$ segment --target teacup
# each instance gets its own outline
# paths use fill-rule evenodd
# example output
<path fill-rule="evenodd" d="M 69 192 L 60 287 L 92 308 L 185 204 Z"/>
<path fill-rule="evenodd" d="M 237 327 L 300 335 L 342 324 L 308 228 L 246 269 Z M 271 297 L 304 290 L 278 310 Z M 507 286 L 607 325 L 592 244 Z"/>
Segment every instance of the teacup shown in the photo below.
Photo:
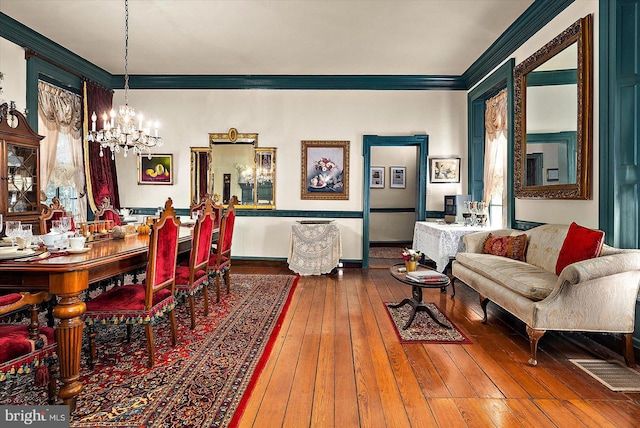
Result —
<path fill-rule="evenodd" d="M 68 238 L 69 244 L 71 249 L 74 250 L 79 250 L 83 248 L 84 248 L 85 243 L 86 239 L 83 235 L 78 237 L 72 237 Z"/>

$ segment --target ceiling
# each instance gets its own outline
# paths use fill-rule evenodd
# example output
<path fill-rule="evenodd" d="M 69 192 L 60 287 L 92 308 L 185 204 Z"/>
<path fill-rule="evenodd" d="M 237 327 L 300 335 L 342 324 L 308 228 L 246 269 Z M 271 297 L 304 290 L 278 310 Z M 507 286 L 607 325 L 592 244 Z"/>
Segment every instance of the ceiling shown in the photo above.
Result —
<path fill-rule="evenodd" d="M 129 74 L 229 74 L 374 75 L 460 75 L 532 4 L 532 0 L 194 0 L 129 0 Z M 0 0 L 0 11 L 112 74 L 124 74 L 124 0 Z"/>

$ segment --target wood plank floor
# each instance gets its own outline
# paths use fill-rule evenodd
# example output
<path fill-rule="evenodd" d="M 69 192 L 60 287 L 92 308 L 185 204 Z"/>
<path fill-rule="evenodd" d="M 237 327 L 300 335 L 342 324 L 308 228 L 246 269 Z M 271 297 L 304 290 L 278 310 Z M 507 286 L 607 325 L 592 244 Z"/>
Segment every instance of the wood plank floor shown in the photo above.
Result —
<path fill-rule="evenodd" d="M 523 325 L 490 304 L 489 323 L 482 325 L 477 293 L 457 281 L 455 300 L 437 290 L 425 290 L 424 300 L 436 303 L 474 343 L 464 345 L 400 344 L 384 307 L 384 302 L 400 300 L 410 294 L 409 288 L 392 278 L 386 269 L 342 269 L 338 274 L 301 278 L 281 330 L 267 364 L 258 379 L 240 423 L 244 427 L 578 427 L 638 427 L 640 423 L 640 394 L 612 392 L 569 362 L 569 358 L 622 358 L 609 350 L 577 334 L 548 333 L 540 341 L 537 367 L 528 366 L 529 347 Z M 233 271 L 239 273 L 290 273 L 285 267 L 234 266 Z"/>

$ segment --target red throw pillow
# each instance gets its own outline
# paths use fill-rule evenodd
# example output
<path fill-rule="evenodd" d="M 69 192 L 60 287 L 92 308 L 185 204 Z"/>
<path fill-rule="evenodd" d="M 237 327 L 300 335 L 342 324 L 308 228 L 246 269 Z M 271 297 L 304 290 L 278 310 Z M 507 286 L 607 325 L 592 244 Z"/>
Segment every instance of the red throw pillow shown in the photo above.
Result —
<path fill-rule="evenodd" d="M 494 237 L 490 232 L 482 247 L 482 253 L 506 257 L 521 261 L 525 261 L 525 255 L 527 244 L 527 235 L 523 234 L 515 236 L 498 236 Z"/>
<path fill-rule="evenodd" d="M 573 222 L 569 227 L 567 234 L 559 254 L 556 266 L 556 274 L 559 276 L 563 269 L 570 264 L 599 256 L 603 247 L 604 239 L 604 232 L 583 227 Z"/>

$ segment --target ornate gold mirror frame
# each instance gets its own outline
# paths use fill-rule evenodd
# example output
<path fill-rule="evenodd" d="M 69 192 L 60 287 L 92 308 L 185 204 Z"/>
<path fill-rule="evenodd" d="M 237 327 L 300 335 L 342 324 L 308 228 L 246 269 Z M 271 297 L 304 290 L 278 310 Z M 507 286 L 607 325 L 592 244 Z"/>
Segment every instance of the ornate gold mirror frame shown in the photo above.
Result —
<path fill-rule="evenodd" d="M 227 205 L 230 198 L 234 195 L 238 197 L 239 204 L 234 208 L 241 209 L 275 209 L 275 173 L 276 169 L 275 156 L 276 148 L 258 148 L 258 133 L 239 133 L 234 127 L 225 133 L 209 133 L 209 146 L 212 158 L 212 171 L 213 193 L 223 205 Z"/>
<path fill-rule="evenodd" d="M 571 199 L 590 199 L 592 183 L 592 105 L 593 75 L 592 16 L 589 15 L 577 21 L 531 56 L 514 68 L 514 194 L 516 198 Z M 576 43 L 577 49 L 577 89 L 577 104 L 575 158 L 570 153 L 568 163 L 575 166 L 575 177 L 571 171 L 567 182 L 556 184 L 548 184 L 548 181 L 555 181 L 558 174 L 558 168 L 548 168 L 544 185 L 527 185 L 527 134 L 533 134 L 532 130 L 527 130 L 527 94 L 531 87 L 527 83 L 533 72 L 543 70 L 546 63 Z"/>

